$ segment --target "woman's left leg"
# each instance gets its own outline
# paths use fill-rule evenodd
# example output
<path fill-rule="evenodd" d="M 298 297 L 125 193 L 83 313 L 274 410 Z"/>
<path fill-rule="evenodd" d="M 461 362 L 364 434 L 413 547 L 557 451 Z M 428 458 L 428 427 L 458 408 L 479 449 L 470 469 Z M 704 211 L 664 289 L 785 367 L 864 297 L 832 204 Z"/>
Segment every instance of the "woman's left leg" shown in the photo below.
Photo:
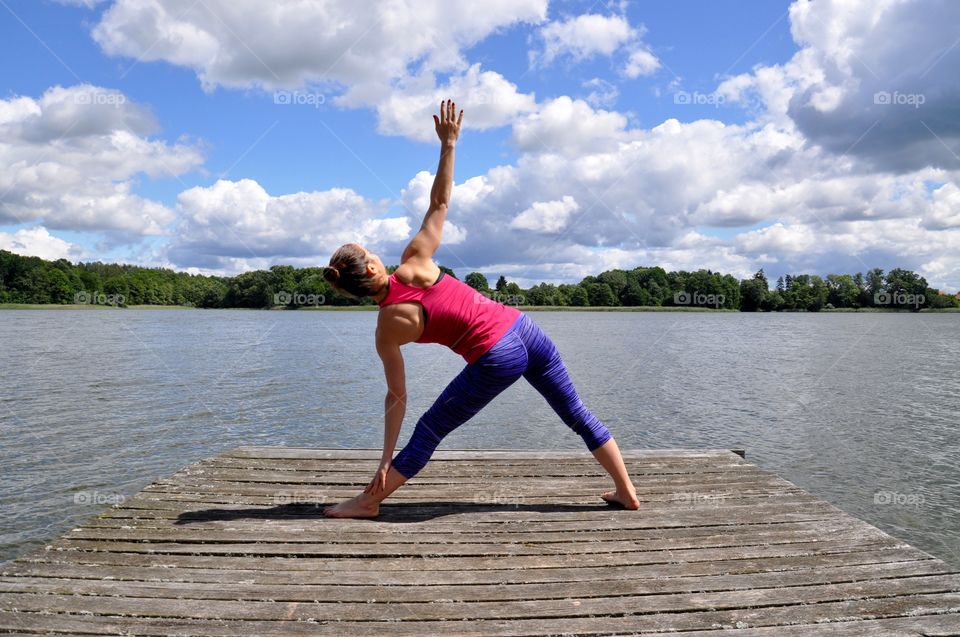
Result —
<path fill-rule="evenodd" d="M 409 480 L 422 470 L 442 440 L 455 429 L 475 415 L 494 398 L 521 377 L 528 364 L 527 353 L 523 343 L 513 330 L 505 334 L 494 347 L 478 360 L 468 365 L 451 381 L 429 409 L 419 419 L 407 444 L 392 460 L 392 466 Z"/>
<path fill-rule="evenodd" d="M 529 363 L 524 375 L 528 382 L 539 392 L 567 426 L 580 436 L 588 450 L 593 451 L 599 448 L 612 438 L 612 434 L 603 423 L 584 404 L 577 392 L 563 360 L 553 342 L 529 316 L 525 316 L 520 335 L 528 349 Z"/>
<path fill-rule="evenodd" d="M 578 395 L 560 354 L 552 341 L 531 318 L 526 317 L 519 334 L 528 348 L 529 364 L 524 376 L 528 381 L 546 400 L 563 421 L 580 437 L 602 467 L 609 473 L 615 484 L 615 490 L 602 493 L 601 497 L 609 502 L 617 502 L 630 509 L 638 509 L 639 505 L 635 488 L 629 476 L 617 444 L 611 432 L 587 407 Z"/>

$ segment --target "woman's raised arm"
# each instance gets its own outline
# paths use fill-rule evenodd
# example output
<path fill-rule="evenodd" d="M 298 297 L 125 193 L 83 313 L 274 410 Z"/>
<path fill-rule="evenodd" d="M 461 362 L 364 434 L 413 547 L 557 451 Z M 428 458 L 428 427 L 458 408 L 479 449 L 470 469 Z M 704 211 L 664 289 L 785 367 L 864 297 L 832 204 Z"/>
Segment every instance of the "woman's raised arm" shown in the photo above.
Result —
<path fill-rule="evenodd" d="M 417 234 L 413 237 L 401 256 L 401 263 L 414 259 L 430 260 L 440 244 L 443 226 L 452 191 L 454 169 L 455 147 L 459 136 L 463 113 L 462 109 L 457 114 L 456 105 L 452 100 L 445 100 L 440 103 L 440 116 L 434 115 L 435 127 L 441 143 L 439 164 L 431 192 L 430 205 Z"/>

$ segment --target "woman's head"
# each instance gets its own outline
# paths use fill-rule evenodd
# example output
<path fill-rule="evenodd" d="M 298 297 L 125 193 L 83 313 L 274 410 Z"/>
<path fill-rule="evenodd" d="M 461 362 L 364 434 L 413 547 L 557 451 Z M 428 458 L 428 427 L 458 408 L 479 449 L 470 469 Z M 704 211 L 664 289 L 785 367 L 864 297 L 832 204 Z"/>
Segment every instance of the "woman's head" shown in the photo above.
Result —
<path fill-rule="evenodd" d="M 328 266 L 324 267 L 323 273 L 326 280 L 338 290 L 354 297 L 374 296 L 383 289 L 386 284 L 388 277 L 386 269 L 379 257 L 356 243 L 347 243 L 337 249 L 331 257 Z"/>

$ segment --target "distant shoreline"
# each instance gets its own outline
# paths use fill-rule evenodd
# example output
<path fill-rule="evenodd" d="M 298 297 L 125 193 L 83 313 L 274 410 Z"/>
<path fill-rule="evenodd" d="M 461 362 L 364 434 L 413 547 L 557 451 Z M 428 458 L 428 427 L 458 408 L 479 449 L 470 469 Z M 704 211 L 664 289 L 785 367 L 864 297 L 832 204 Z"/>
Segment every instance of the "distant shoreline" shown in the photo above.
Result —
<path fill-rule="evenodd" d="M 719 308 L 682 306 L 514 306 L 520 310 L 526 312 L 696 312 L 721 313 L 741 313 L 740 310 Z M 178 305 L 133 305 L 122 308 L 107 305 L 89 304 L 26 304 L 2 303 L 0 310 L 123 310 L 193 310 L 208 311 L 208 308 L 200 308 Z M 360 305 L 356 306 L 305 306 L 291 309 L 281 306 L 270 308 L 212 308 L 215 309 L 257 311 L 374 311 L 380 308 L 375 305 Z M 837 308 L 833 309 L 821 309 L 818 313 L 915 313 L 911 310 L 892 308 Z M 960 308 L 922 308 L 918 313 L 960 313 Z M 745 314 L 764 313 L 816 313 L 803 310 L 783 310 L 774 312 L 741 312 Z"/>

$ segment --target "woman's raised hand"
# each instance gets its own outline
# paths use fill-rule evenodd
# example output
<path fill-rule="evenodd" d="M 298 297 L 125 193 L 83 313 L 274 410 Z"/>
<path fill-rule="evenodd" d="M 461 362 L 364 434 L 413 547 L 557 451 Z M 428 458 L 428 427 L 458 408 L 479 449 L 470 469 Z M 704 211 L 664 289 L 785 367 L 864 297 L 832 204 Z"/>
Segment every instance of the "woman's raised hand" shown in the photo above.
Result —
<path fill-rule="evenodd" d="M 440 116 L 433 115 L 437 134 L 442 144 L 455 144 L 459 136 L 461 123 L 463 116 L 462 108 L 457 116 L 456 104 L 451 100 L 443 100 L 440 105 Z"/>

